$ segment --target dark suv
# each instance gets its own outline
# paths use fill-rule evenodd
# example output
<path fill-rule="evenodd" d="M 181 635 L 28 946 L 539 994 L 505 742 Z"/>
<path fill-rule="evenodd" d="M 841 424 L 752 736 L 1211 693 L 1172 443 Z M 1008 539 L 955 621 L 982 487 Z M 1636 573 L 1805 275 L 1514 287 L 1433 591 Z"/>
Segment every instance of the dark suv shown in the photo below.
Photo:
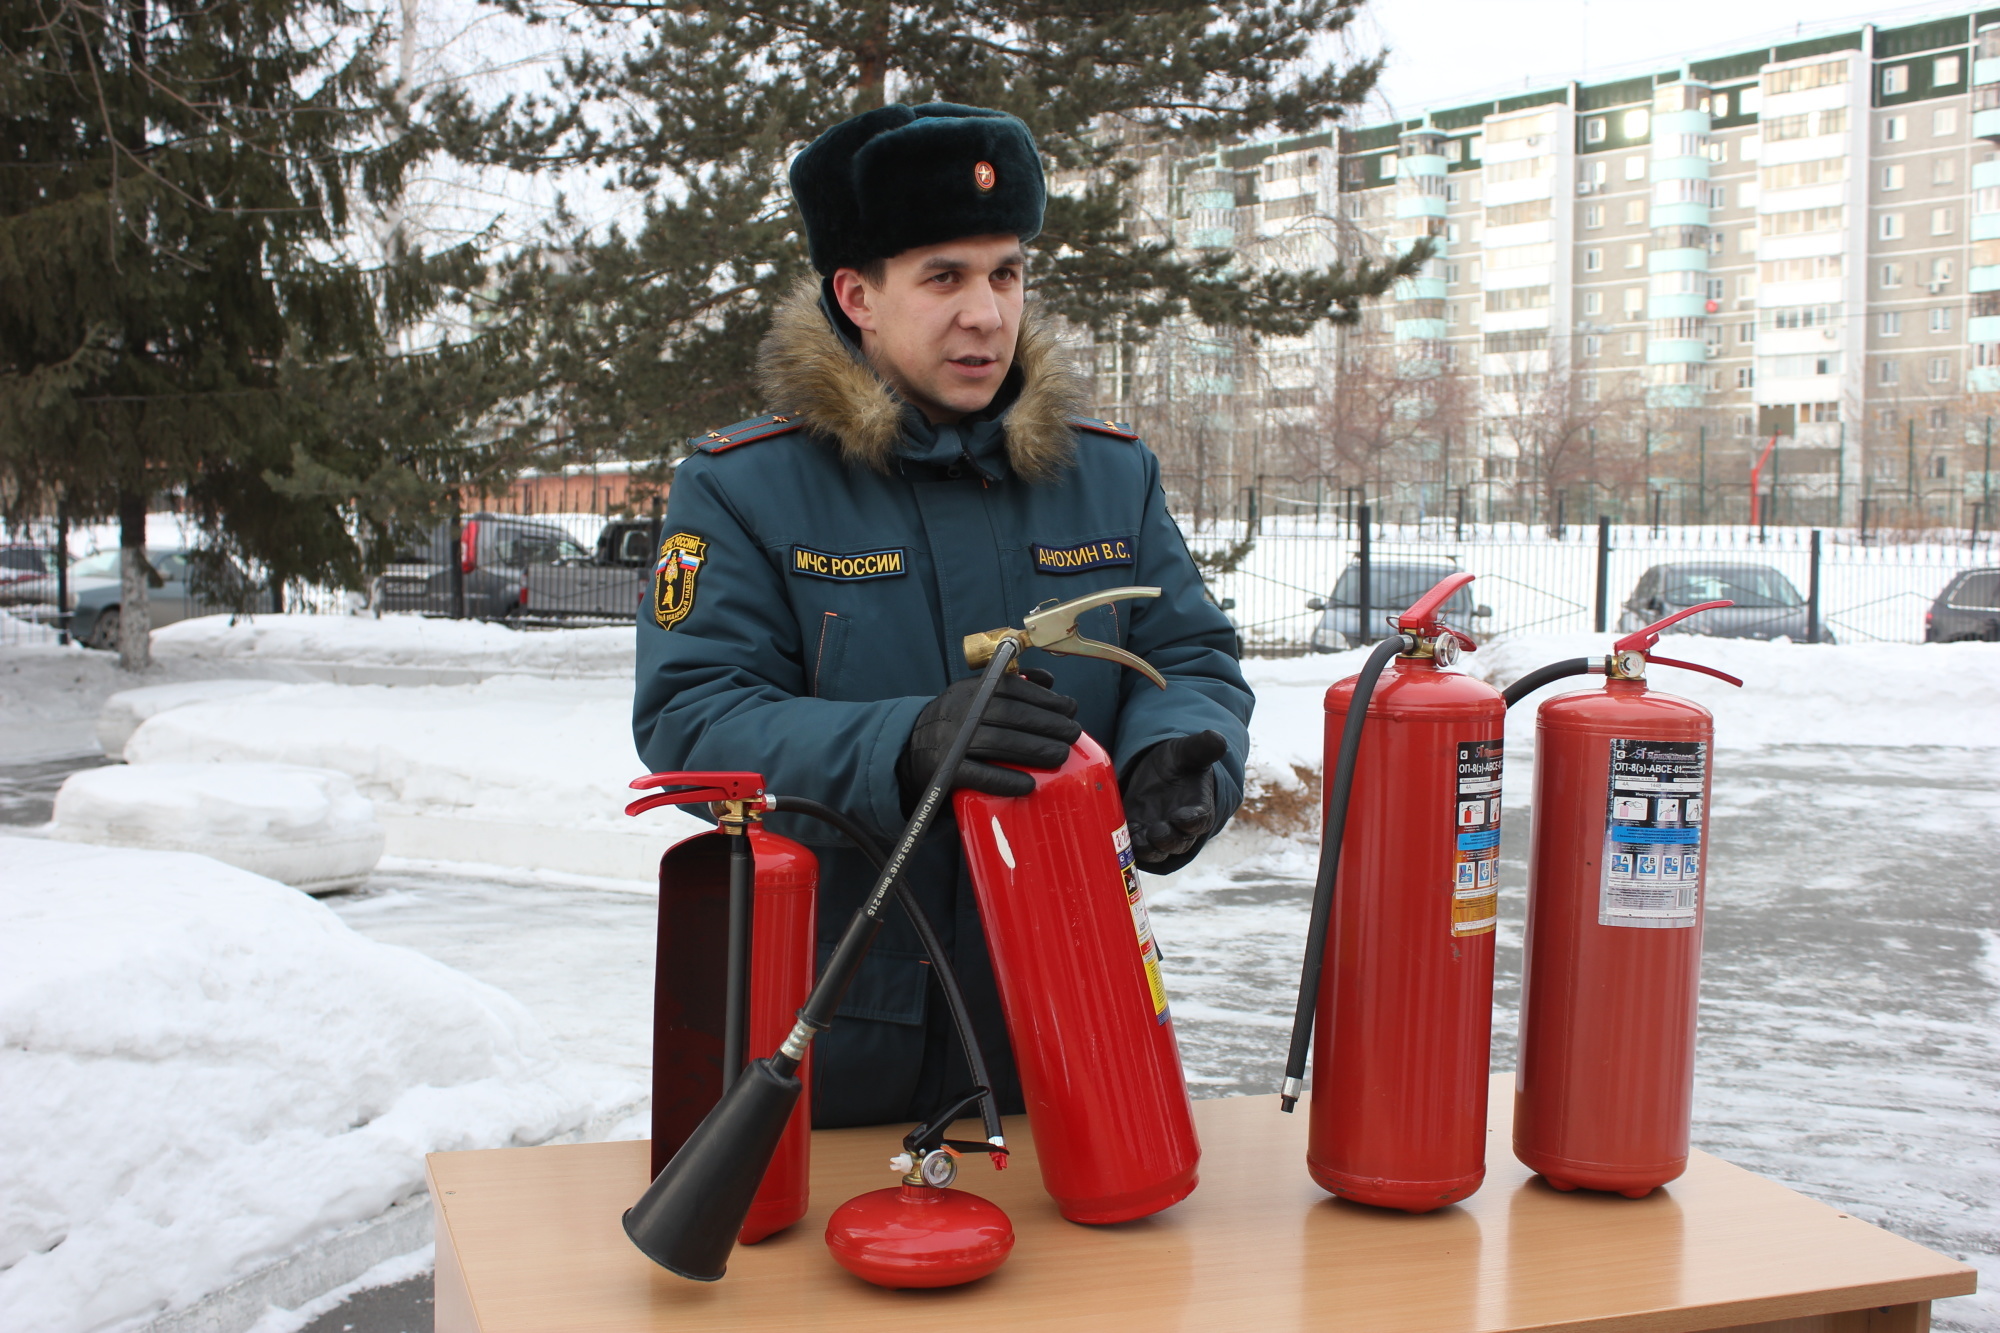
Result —
<path fill-rule="evenodd" d="M 1925 638 L 1926 642 L 2000 641 L 2000 568 L 1982 568 L 1964 571 L 1955 576 L 1925 614 Z"/>
<path fill-rule="evenodd" d="M 465 616 L 475 619 L 502 619 L 518 611 L 528 565 L 565 560 L 587 560 L 590 553 L 558 526 L 516 516 L 479 513 L 463 516 L 459 545 L 453 550 L 450 522 L 441 522 L 427 535 L 407 545 L 372 583 L 371 606 L 378 612 L 417 612 L 441 617 L 456 614 L 453 587 L 454 564 L 463 578 Z"/>

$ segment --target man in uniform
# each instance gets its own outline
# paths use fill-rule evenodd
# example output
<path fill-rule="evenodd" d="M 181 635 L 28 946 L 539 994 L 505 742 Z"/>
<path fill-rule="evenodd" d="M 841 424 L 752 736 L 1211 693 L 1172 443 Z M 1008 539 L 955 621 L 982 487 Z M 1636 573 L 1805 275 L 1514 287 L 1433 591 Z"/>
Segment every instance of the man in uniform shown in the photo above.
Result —
<path fill-rule="evenodd" d="M 1046 191 L 1039 156 L 1023 123 L 995 111 L 933 103 L 875 109 L 831 128 L 801 154 L 789 173 L 820 284 L 803 286 L 778 312 L 760 355 L 760 386 L 773 413 L 697 438 L 672 487 L 651 603 L 639 613 L 634 737 L 650 770 L 759 770 L 772 790 L 836 805 L 892 843 L 966 712 L 976 675 L 961 655 L 965 635 L 1014 624 L 1037 605 L 1123 584 L 1158 585 L 1163 595 L 1088 612 L 1079 630 L 1139 654 L 1165 676 L 1166 691 L 1110 661 L 1029 651 L 997 696 L 953 785 L 1023 795 L 1033 779 L 1008 767 L 1058 768 L 1081 729 L 1113 756 L 1140 868 L 1162 873 L 1184 866 L 1239 805 L 1252 699 L 1232 652 L 1233 628 L 1211 601 L 1165 504 L 1156 459 L 1128 429 L 1078 416 L 1086 389 L 1024 297 L 1025 243 L 1039 233 Z M 823 1126 L 920 1121 L 970 1082 L 913 930 L 893 911 L 833 1027 L 815 1042 L 814 1123 Z M 907 877 L 951 953 L 1005 1109 L 1018 1110 L 1021 1098 L 979 917 L 952 821 L 942 817 L 914 857 Z M 774 820 L 774 829 L 814 844 L 821 863 L 820 962 L 875 879 L 866 861 L 803 820 Z"/>

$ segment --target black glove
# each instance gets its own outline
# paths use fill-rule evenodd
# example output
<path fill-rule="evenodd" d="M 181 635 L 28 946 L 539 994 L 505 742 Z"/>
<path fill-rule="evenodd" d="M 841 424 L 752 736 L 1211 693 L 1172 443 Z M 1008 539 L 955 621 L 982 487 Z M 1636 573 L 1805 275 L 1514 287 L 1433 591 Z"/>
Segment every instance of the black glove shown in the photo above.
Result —
<path fill-rule="evenodd" d="M 1083 733 L 1075 719 L 1076 700 L 1052 691 L 1053 677 L 1044 671 L 1031 668 L 1002 678 L 950 785 L 1000 796 L 1024 796 L 1034 790 L 1034 778 L 1015 769 L 995 767 L 999 762 L 1037 769 L 1057 769 L 1067 760 L 1071 746 Z M 897 764 L 897 777 L 906 810 L 913 809 L 965 720 L 980 681 L 973 677 L 958 681 L 934 698 L 920 713 Z"/>
<path fill-rule="evenodd" d="M 1173 858 L 1186 857 L 1216 824 L 1217 802 L 1213 765 L 1227 753 L 1226 738 L 1211 729 L 1197 734 L 1163 741 L 1146 749 L 1131 763 L 1122 781 L 1123 805 L 1137 862 L 1163 871 L 1180 868 L 1163 864 Z"/>

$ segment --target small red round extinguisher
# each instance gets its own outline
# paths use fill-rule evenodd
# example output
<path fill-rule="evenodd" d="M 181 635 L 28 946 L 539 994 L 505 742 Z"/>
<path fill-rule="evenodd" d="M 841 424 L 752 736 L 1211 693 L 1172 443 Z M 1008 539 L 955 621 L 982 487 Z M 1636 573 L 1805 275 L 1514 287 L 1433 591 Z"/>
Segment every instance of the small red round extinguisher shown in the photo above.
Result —
<path fill-rule="evenodd" d="M 1649 690 L 1647 663 L 1699 671 L 1741 685 L 1723 672 L 1650 654 L 1663 628 L 1727 601 L 1697 606 L 1618 640 L 1608 658 L 1556 664 L 1516 683 L 1508 692 L 1510 702 L 1563 675 L 1602 672 L 1605 688 L 1565 693 L 1543 702 L 1538 712 L 1533 830 L 1513 1145 L 1518 1159 L 1559 1189 L 1591 1188 L 1640 1197 L 1683 1173 L 1689 1150 L 1697 991 L 1702 938 L 1713 718 L 1693 702 Z"/>
<path fill-rule="evenodd" d="M 1179 1202 L 1196 1186 L 1199 1151 L 1192 1113 L 1112 762 L 1101 746 L 1085 734 L 1060 769 L 1034 773 L 1035 791 L 1014 799 L 961 790 L 954 794 L 956 816 L 986 934 L 1045 1186 L 1065 1218 L 1080 1223 L 1113 1223 L 1145 1216 Z"/>
<path fill-rule="evenodd" d="M 1474 576 L 1460 573 L 1441 582 L 1398 619 L 1398 634 L 1378 647 L 1361 675 L 1336 683 L 1326 694 L 1327 753 L 1340 755 L 1328 793 L 1321 876 L 1286 1094 L 1287 1104 L 1299 1094 L 1306 1033 L 1313 1035 L 1308 1171 L 1320 1186 L 1345 1199 L 1414 1212 L 1427 1212 L 1470 1196 L 1483 1181 L 1505 708 L 1498 690 L 1446 668 L 1473 642 L 1439 620 L 1442 605 Z"/>

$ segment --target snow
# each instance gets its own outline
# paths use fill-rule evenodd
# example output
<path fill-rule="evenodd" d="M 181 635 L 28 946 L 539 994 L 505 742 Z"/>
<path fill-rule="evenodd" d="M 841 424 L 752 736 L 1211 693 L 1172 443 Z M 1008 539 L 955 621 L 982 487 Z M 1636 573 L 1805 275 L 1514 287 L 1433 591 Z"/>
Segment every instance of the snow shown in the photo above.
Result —
<path fill-rule="evenodd" d="M 515 1000 L 420 954 L 359 936 L 316 899 L 202 856 L 0 838 L 0 1087 L 0 1326 L 51 1333 L 97 1329 L 183 1304 L 420 1189 L 423 1153 L 539 1142 L 582 1125 L 593 1109 L 592 1089 L 563 1067 L 535 1019 Z"/>
<path fill-rule="evenodd" d="M 370 804 L 345 774 L 326 769 L 267 763 L 158 763 L 87 768 L 67 777 L 55 799 L 52 835 L 65 841 L 205 854 L 225 863 L 311 892 L 360 884 L 381 858 L 386 838 Z"/>
<path fill-rule="evenodd" d="M 97 723 L 97 738 L 105 754 L 112 759 L 122 758 L 124 745 L 140 724 L 157 713 L 188 705 L 235 698 L 273 688 L 276 681 L 224 678 L 144 687 L 119 692 L 106 701 Z"/>
<path fill-rule="evenodd" d="M 375 666 L 452 668 L 551 675 L 613 676 L 629 680 L 634 666 L 634 629 L 623 627 L 547 630 L 517 630 L 486 622 L 393 614 L 379 618 L 335 615 L 289 614 L 234 618 L 224 615 L 189 618 L 154 632 L 153 654 L 163 661 L 195 659 L 228 662 L 304 662 Z"/>

